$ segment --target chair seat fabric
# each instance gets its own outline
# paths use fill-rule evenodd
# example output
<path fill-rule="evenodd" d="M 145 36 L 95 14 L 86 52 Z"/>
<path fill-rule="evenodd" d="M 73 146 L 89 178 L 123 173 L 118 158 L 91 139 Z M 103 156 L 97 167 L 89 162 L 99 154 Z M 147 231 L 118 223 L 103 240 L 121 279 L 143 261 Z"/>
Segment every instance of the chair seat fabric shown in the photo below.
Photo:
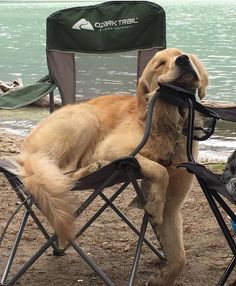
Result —
<path fill-rule="evenodd" d="M 6 173 L 4 172 L 10 173 L 14 175 L 17 175 L 16 167 L 11 160 L 7 159 L 0 159 L 0 172 Z"/>
<path fill-rule="evenodd" d="M 84 177 L 77 181 L 73 189 L 74 190 L 80 190 L 95 189 L 101 186 L 104 181 L 116 171 L 117 171 L 117 175 L 107 187 L 109 187 L 115 184 L 125 182 L 129 179 L 128 177 L 127 170 L 132 170 L 134 175 L 134 179 L 142 179 L 143 177 L 140 171 L 140 166 L 138 162 L 135 157 L 127 156 L 128 157 L 123 157 L 113 161 L 105 166 L 89 175 Z M 18 174 L 16 167 L 12 161 L 8 159 L 0 159 L 0 172 L 6 173 L 6 172 L 17 176 Z"/>
<path fill-rule="evenodd" d="M 116 177 L 106 186 L 109 187 L 115 184 L 125 182 L 129 180 L 127 172 L 127 170 L 132 170 L 134 175 L 134 179 L 139 179 L 143 178 L 143 177 L 140 171 L 140 166 L 138 162 L 135 157 L 127 156 L 113 161 L 100 169 L 99 169 L 91 174 L 82 178 L 78 181 L 77 182 L 74 187 L 73 190 L 78 190 L 95 189 L 101 186 L 101 184 L 105 181 L 113 174 L 117 171 Z"/>
<path fill-rule="evenodd" d="M 216 174 L 211 171 L 208 169 L 203 165 L 194 162 L 190 162 L 188 163 L 184 163 L 178 166 L 187 168 L 187 170 L 195 174 L 195 176 L 206 184 L 208 190 L 215 191 L 217 192 L 228 199 L 231 203 L 236 204 L 236 200 L 234 198 L 227 190 L 225 186 L 222 182 L 221 179 L 221 175 Z"/>

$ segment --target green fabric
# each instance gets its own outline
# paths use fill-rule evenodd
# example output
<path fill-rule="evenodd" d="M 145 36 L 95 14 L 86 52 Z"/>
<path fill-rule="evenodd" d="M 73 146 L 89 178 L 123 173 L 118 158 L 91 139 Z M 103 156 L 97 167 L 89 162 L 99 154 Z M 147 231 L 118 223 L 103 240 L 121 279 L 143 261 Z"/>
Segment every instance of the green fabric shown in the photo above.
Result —
<path fill-rule="evenodd" d="M 132 50 L 149 48 L 154 47 L 166 47 L 166 32 L 165 13 L 162 7 L 154 3 L 146 1 L 109 1 L 101 4 L 83 7 L 76 7 L 63 10 L 54 13 L 47 18 L 47 50 L 52 50 L 76 52 L 118 52 L 124 50 Z"/>
<path fill-rule="evenodd" d="M 53 91 L 56 87 L 55 84 L 51 84 L 47 82 L 40 81 L 28 86 L 27 86 L 7 92 L 0 96 L 0 108 L 3 109 L 14 109 L 20 107 L 25 106 L 32 103 Z"/>

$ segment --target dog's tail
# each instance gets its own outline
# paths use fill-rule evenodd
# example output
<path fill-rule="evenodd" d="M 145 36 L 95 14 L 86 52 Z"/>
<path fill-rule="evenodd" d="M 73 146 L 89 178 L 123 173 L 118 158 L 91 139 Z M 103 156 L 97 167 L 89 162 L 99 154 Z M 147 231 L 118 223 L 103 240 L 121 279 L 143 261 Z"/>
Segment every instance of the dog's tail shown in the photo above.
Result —
<path fill-rule="evenodd" d="M 72 238 L 74 217 L 73 212 L 73 207 L 71 195 L 69 191 L 72 187 L 73 183 L 71 179 L 62 173 L 60 169 L 48 158 L 44 155 L 40 153 L 30 153 L 24 152 L 17 159 L 17 163 L 19 171 L 19 174 L 28 193 L 32 194 L 37 204 L 40 209 L 48 219 L 59 238 L 61 243 L 64 243 Z"/>

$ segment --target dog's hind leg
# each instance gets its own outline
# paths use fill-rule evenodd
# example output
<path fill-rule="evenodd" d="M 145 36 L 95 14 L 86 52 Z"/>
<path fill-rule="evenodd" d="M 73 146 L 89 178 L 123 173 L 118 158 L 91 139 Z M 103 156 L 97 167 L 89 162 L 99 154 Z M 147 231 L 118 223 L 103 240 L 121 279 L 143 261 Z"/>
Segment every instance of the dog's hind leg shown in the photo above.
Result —
<path fill-rule="evenodd" d="M 147 201 L 145 207 L 145 209 L 150 216 L 152 223 L 159 226 L 162 222 L 163 213 L 165 202 L 166 191 L 169 181 L 169 176 L 166 168 L 159 164 L 142 156 L 138 154 L 136 157 L 141 167 L 141 172 L 145 178 L 143 181 L 142 188 L 144 192 L 147 192 Z"/>
<path fill-rule="evenodd" d="M 182 226 L 181 207 L 188 192 L 191 186 L 192 182 L 192 175 L 188 173 L 184 170 L 177 169 L 173 167 L 173 172 L 169 167 L 170 182 L 167 191 L 166 202 L 163 214 L 163 221 L 161 225 L 156 229 L 158 233 L 160 241 L 164 251 L 167 262 L 165 266 L 156 277 L 152 278 L 146 285 L 151 286 L 171 286 L 175 285 L 176 278 L 179 276 L 183 269 L 186 261 L 185 252 L 183 241 L 183 233 Z"/>

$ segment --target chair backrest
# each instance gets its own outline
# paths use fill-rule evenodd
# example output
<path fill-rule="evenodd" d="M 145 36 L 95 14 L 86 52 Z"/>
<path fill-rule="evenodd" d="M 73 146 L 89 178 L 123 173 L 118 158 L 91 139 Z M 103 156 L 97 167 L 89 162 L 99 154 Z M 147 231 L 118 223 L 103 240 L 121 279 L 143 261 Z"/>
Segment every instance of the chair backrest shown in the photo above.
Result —
<path fill-rule="evenodd" d="M 192 163 L 196 163 L 194 156 L 193 149 L 193 140 L 199 141 L 203 141 L 208 139 L 214 134 L 216 125 L 219 120 L 231 122 L 236 122 L 236 104 L 230 103 L 219 103 L 209 102 L 201 103 L 196 100 L 196 94 L 191 91 L 187 90 L 182 87 L 167 83 L 163 84 L 159 83 L 159 87 L 157 93 L 161 99 L 169 104 L 177 106 L 180 110 L 189 110 L 186 113 L 186 119 L 183 126 L 182 134 L 187 136 L 186 145 L 186 152 L 188 161 Z"/>
<path fill-rule="evenodd" d="M 76 7 L 63 10 L 54 13 L 47 18 L 47 58 L 50 80 L 56 83 L 62 99 L 62 104 L 74 103 L 76 98 L 76 76 L 75 53 L 91 53 L 96 54 L 121 52 L 138 50 L 137 75 L 138 79 L 150 58 L 159 50 L 166 48 L 166 29 L 165 12 L 162 7 L 154 3 L 146 1 L 110 1 L 101 4 L 81 7 Z"/>

